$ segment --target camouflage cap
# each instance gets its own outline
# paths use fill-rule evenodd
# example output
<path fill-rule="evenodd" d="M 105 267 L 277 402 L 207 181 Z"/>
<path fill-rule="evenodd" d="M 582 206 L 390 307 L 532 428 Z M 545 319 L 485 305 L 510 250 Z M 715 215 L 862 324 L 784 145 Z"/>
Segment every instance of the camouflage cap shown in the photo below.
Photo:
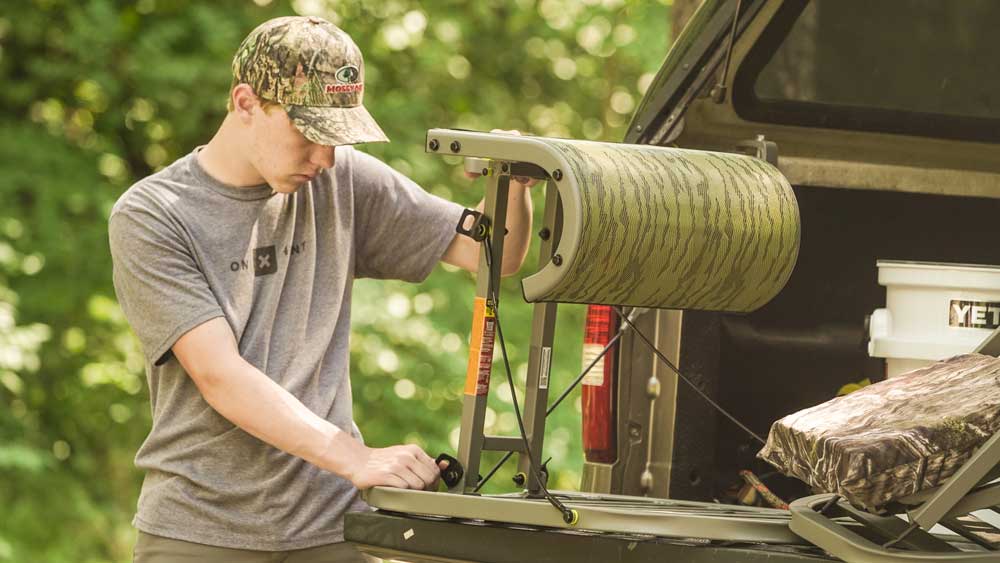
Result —
<path fill-rule="evenodd" d="M 233 60 L 233 74 L 237 82 L 250 85 L 258 97 L 281 104 L 295 125 L 308 140 L 323 145 L 345 145 L 370 142 L 387 142 L 388 138 L 362 104 L 364 89 L 364 65 L 360 50 L 349 36 L 335 25 L 320 17 L 277 17 L 260 25 L 250 33 L 240 46 Z"/>

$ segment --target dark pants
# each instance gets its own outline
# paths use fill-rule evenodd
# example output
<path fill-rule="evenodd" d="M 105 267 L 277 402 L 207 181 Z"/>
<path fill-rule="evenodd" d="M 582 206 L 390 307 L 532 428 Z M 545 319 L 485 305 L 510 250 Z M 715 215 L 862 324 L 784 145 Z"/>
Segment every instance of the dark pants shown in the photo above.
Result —
<path fill-rule="evenodd" d="M 152 535 L 139 531 L 134 551 L 134 563 L 330 563 L 373 563 L 380 560 L 362 554 L 351 544 L 341 542 L 306 549 L 278 552 L 256 551 L 210 546 Z"/>

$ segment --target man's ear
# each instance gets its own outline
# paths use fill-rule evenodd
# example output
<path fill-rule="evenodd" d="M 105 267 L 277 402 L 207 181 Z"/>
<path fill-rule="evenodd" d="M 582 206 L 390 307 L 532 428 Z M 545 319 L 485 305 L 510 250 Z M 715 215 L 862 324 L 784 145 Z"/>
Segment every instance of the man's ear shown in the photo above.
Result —
<path fill-rule="evenodd" d="M 235 112 L 242 122 L 247 123 L 252 119 L 254 109 L 260 103 L 252 88 L 247 84 L 239 84 L 231 90 L 231 99 L 233 106 Z"/>

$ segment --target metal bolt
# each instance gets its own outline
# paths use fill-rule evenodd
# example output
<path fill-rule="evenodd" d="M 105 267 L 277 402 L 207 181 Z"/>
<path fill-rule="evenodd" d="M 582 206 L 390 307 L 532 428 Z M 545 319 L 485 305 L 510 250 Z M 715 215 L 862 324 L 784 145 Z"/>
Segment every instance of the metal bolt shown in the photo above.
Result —
<path fill-rule="evenodd" d="M 450 143 L 450 148 L 452 152 L 456 153 L 460 152 L 461 148 L 461 144 L 457 141 L 452 141 L 451 145 Z"/>
<path fill-rule="evenodd" d="M 563 262 L 563 257 L 559 254 L 555 254 L 552 258 L 552 263 L 556 266 L 561 266 Z"/>
<path fill-rule="evenodd" d="M 660 381 L 658 379 L 655 375 L 651 375 L 649 379 L 647 380 L 646 389 L 647 396 L 651 399 L 655 399 L 659 397 L 661 389 Z"/>
<path fill-rule="evenodd" d="M 559 169 L 555 169 L 552 173 L 552 177 L 557 181 L 559 181 L 562 179 L 563 175 L 562 171 Z"/>
<path fill-rule="evenodd" d="M 508 173 L 510 168 L 509 169 L 509 164 L 505 163 L 503 163 L 501 167 L 501 171 L 504 173 Z"/>
<path fill-rule="evenodd" d="M 642 472 L 640 479 L 640 486 L 643 491 L 647 493 L 652 490 L 654 484 L 654 480 L 652 472 L 651 472 L 648 467 Z"/>
<path fill-rule="evenodd" d="M 489 175 L 489 171 L 488 168 L 483 168 L 481 173 L 483 176 L 487 176 Z"/>
<path fill-rule="evenodd" d="M 723 84 L 720 83 L 715 85 L 710 91 L 710 97 L 715 103 L 720 104 L 724 102 L 726 98 L 727 91 L 727 87 Z"/>
<path fill-rule="evenodd" d="M 436 151 L 438 150 L 440 145 L 438 140 L 436 139 L 431 139 L 429 143 L 429 147 L 431 151 Z"/>
<path fill-rule="evenodd" d="M 636 125 L 635 129 L 637 132 L 641 132 L 643 129 L 642 125 Z"/>
<path fill-rule="evenodd" d="M 512 477 L 512 480 L 516 486 L 524 486 L 526 479 L 525 473 L 519 472 Z"/>
<path fill-rule="evenodd" d="M 629 435 L 631 438 L 638 439 L 641 435 L 641 431 L 639 427 L 635 425 L 630 425 L 629 430 Z"/>
<path fill-rule="evenodd" d="M 551 232 L 549 228 L 545 227 L 539 232 L 539 237 L 543 240 L 547 240 L 551 237 Z"/>

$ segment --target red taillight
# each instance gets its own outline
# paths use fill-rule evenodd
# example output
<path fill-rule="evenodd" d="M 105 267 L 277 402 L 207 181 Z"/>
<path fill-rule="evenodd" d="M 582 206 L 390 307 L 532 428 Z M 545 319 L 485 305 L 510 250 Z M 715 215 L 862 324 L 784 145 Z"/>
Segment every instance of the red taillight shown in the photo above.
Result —
<path fill-rule="evenodd" d="M 615 394 L 616 360 L 617 342 L 590 371 L 582 381 L 582 437 L 586 460 L 590 462 L 612 463 L 617 459 Z M 612 307 L 603 305 L 588 305 L 583 348 L 583 367 L 587 367 L 604 348 L 618 330 L 620 321 Z"/>

